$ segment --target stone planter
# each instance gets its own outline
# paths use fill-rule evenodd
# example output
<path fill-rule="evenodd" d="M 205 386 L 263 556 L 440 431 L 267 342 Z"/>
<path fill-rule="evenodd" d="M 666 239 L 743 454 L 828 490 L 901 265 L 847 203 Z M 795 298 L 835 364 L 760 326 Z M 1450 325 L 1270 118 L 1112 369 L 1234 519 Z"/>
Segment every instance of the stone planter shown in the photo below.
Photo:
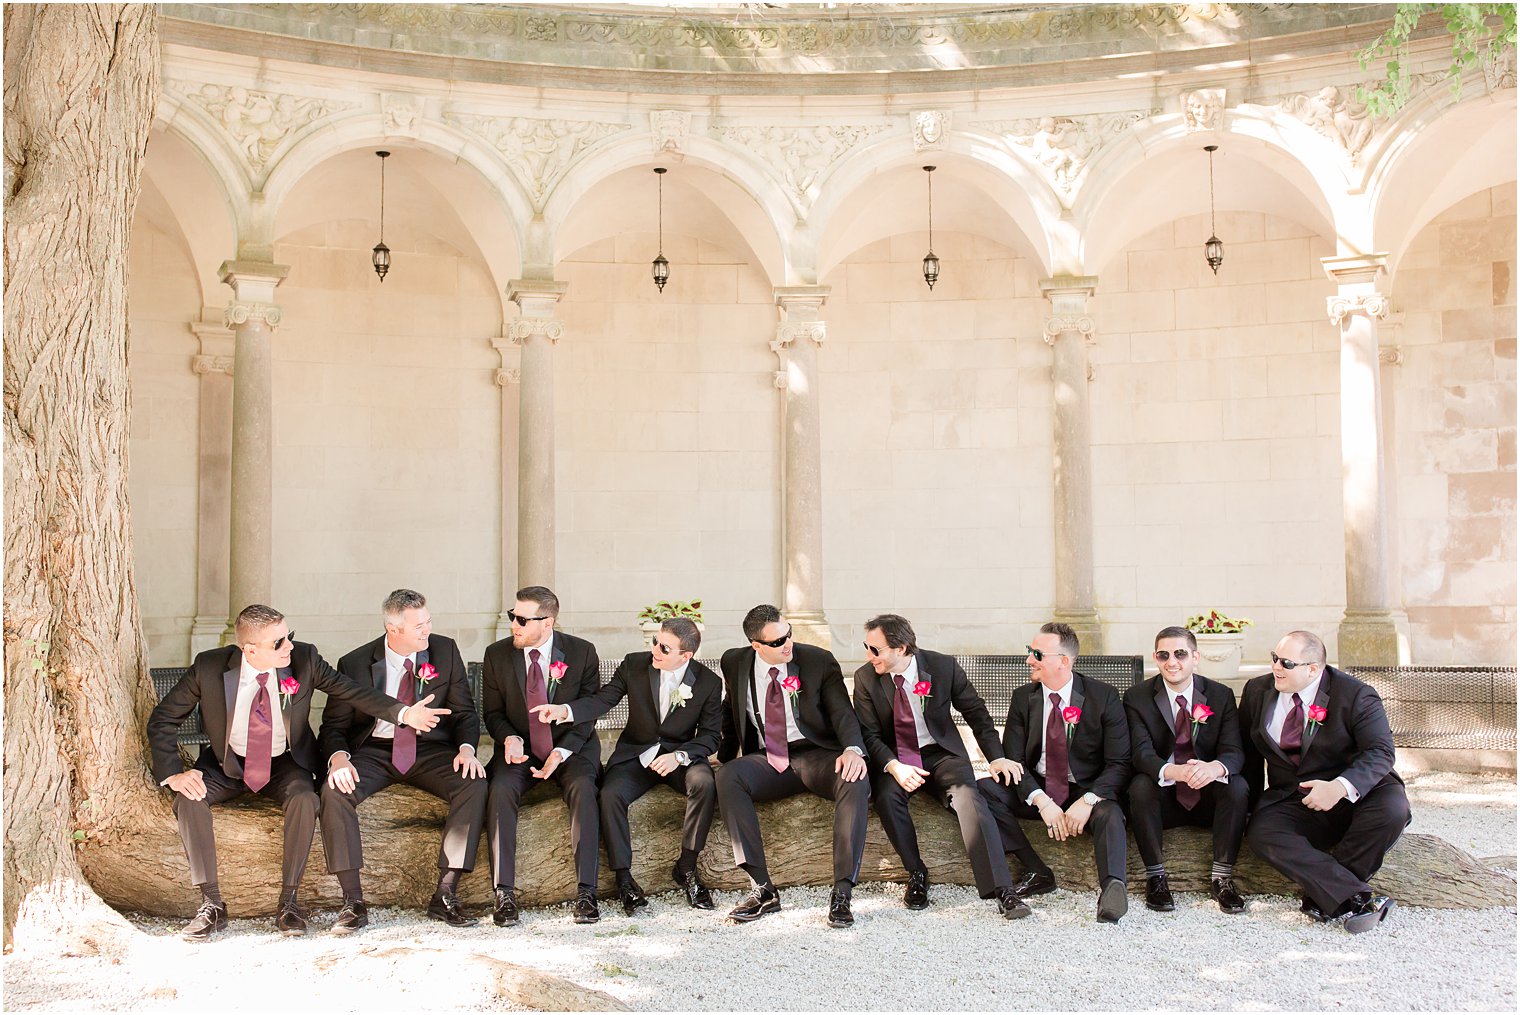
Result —
<path fill-rule="evenodd" d="M 1244 639 L 1244 633 L 1224 634 L 1210 634 L 1196 633 L 1200 661 L 1197 671 L 1212 679 L 1222 681 L 1233 681 L 1238 677 L 1242 659 Z"/>

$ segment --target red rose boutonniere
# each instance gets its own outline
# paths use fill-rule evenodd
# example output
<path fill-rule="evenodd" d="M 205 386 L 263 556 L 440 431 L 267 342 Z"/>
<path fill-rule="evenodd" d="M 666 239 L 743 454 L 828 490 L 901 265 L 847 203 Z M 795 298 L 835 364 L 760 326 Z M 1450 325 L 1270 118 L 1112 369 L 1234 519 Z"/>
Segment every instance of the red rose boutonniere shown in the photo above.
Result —
<path fill-rule="evenodd" d="M 292 676 L 280 678 L 278 688 L 282 703 L 282 707 L 286 706 L 300 689 L 301 684 Z"/>
<path fill-rule="evenodd" d="M 438 676 L 438 672 L 435 666 L 430 663 L 424 663 L 417 669 L 417 677 L 419 688 L 425 687 L 427 683 Z"/>
<path fill-rule="evenodd" d="M 800 680 L 798 676 L 794 675 L 789 675 L 781 681 L 781 687 L 788 695 L 795 709 L 798 696 L 800 692 Z"/>
<path fill-rule="evenodd" d="M 913 684 L 912 693 L 921 698 L 927 698 L 931 696 L 931 685 L 929 681 L 921 680 Z"/>
<path fill-rule="evenodd" d="M 1324 721 L 1327 716 L 1327 709 L 1318 705 L 1310 705 L 1307 710 L 1308 726 L 1311 731 L 1315 729 Z"/>
<path fill-rule="evenodd" d="M 1062 718 L 1065 724 L 1066 735 L 1069 740 L 1073 734 L 1075 727 L 1081 719 L 1081 708 L 1068 706 L 1062 710 Z"/>
<path fill-rule="evenodd" d="M 1211 708 L 1205 704 L 1199 703 L 1192 708 L 1190 715 L 1193 735 L 1196 737 L 1199 727 L 1206 723 L 1214 714 Z"/>
<path fill-rule="evenodd" d="M 561 661 L 556 661 L 550 664 L 550 676 L 548 682 L 548 695 L 552 697 L 568 669 L 567 664 Z"/>

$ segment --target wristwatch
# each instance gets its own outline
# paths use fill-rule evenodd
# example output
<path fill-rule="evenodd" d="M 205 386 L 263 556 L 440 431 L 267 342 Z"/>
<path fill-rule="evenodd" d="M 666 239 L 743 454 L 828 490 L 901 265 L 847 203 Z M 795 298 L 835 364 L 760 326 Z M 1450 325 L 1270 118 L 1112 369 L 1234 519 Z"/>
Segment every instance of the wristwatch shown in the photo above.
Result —
<path fill-rule="evenodd" d="M 1082 797 L 1083 802 L 1090 806 L 1094 806 L 1102 800 L 1095 793 L 1087 792 Z"/>
<path fill-rule="evenodd" d="M 676 757 L 679 765 L 686 766 L 690 764 L 690 758 L 686 752 L 682 751 L 676 751 Z"/>

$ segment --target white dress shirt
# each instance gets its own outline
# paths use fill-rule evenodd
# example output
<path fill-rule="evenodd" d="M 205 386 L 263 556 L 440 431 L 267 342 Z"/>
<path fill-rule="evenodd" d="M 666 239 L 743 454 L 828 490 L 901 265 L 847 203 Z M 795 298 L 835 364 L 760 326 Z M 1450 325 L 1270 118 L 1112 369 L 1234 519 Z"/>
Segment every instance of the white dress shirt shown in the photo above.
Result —
<path fill-rule="evenodd" d="M 1293 692 L 1288 693 L 1278 693 L 1276 704 L 1267 725 L 1267 735 L 1277 744 L 1281 745 L 1281 736 L 1287 717 L 1293 706 Z M 1304 718 L 1304 729 L 1307 733 L 1309 707 L 1315 702 L 1324 673 L 1322 668 L 1319 675 L 1307 686 L 1297 693 L 1301 702 Z M 1348 800 L 1355 803 L 1361 796 L 1354 786 L 1344 776 L 1338 776 L 1336 780 L 1345 788 Z"/>
<path fill-rule="evenodd" d="M 281 698 L 278 688 L 279 675 L 277 670 L 260 671 L 253 668 L 245 658 L 242 663 L 239 684 L 230 726 L 230 750 L 239 756 L 246 757 L 248 741 L 248 727 L 255 696 L 258 690 L 257 675 L 261 672 L 268 672 L 266 684 L 269 696 L 272 729 L 271 758 L 277 757 L 285 752 L 288 746 L 282 717 Z"/>
<path fill-rule="evenodd" d="M 689 661 L 674 671 L 660 671 L 660 688 L 658 704 L 658 720 L 662 723 L 669 712 L 675 688 L 681 684 L 689 667 Z M 658 741 L 640 755 L 639 760 L 646 769 L 659 754 L 660 745 Z M 679 762 L 684 765 L 690 762 L 684 752 L 677 752 Z"/>
<path fill-rule="evenodd" d="M 413 664 L 413 676 L 416 677 L 416 654 L 400 655 L 394 652 L 387 641 L 384 644 L 384 657 L 386 668 L 385 685 L 382 689 L 384 693 L 399 700 L 405 663 L 409 661 Z M 381 739 L 394 739 L 396 728 L 395 724 L 378 718 L 370 736 Z"/>
<path fill-rule="evenodd" d="M 1196 686 L 1191 677 L 1184 691 L 1174 691 L 1163 677 L 1161 684 L 1165 692 L 1171 726 L 1175 732 L 1177 714 L 1179 710 L 1176 699 L 1180 693 L 1185 699 L 1187 708 L 1190 716 L 1195 699 Z M 1167 765 L 1176 764 L 1175 753 L 1166 758 L 1162 765 L 1161 770 L 1163 774 L 1158 778 L 1158 786 L 1163 787 L 1175 785 L 1175 781 L 1165 777 L 1164 773 Z"/>
<path fill-rule="evenodd" d="M 549 683 L 551 676 L 553 633 L 552 629 L 542 644 L 535 646 L 527 646 L 522 650 L 525 676 L 530 673 L 533 661 L 530 653 L 536 650 L 539 654 L 539 664 L 543 677 L 546 697 L 546 701 L 553 701 L 549 688 Z M 555 752 L 560 754 L 562 761 L 568 759 L 572 752 L 564 747 L 554 747 Z M 529 713 L 529 722 L 539 721 L 537 716 Z"/>

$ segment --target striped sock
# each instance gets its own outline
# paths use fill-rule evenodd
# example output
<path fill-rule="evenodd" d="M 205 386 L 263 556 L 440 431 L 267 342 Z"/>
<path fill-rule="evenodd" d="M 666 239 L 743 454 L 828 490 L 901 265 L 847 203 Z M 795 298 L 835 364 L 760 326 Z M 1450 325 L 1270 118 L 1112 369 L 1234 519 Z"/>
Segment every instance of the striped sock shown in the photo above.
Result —
<path fill-rule="evenodd" d="M 1147 878 L 1163 876 L 1167 873 L 1163 864 L 1157 865 L 1149 865 L 1145 867 L 1145 875 Z"/>
<path fill-rule="evenodd" d="M 1222 863 L 1217 861 L 1212 863 L 1211 870 L 1211 878 L 1215 880 L 1233 878 L 1234 863 Z"/>

